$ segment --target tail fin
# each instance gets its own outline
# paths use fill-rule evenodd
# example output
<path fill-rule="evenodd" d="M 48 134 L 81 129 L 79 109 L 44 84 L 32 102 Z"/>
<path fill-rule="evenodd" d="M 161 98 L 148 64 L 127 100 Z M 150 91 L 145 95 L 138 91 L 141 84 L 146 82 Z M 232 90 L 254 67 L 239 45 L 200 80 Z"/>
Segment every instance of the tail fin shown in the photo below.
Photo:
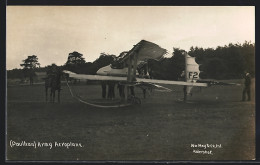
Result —
<path fill-rule="evenodd" d="M 185 73 L 186 77 L 186 81 L 189 82 L 197 82 L 195 81 L 199 80 L 199 73 L 200 75 L 199 65 L 196 63 L 195 58 L 196 57 L 192 57 L 187 54 L 186 53 L 185 58 L 186 70 L 185 68 L 186 75 Z"/>
<path fill-rule="evenodd" d="M 196 57 L 192 57 L 187 54 L 185 54 L 185 72 L 186 78 L 185 76 L 186 82 L 197 82 L 198 79 L 199 81 L 199 76 L 200 72 L 199 68 L 199 64 L 196 63 L 195 58 Z M 190 94 L 191 96 L 191 89 L 194 87 L 192 86 L 187 86 L 187 94 Z"/>

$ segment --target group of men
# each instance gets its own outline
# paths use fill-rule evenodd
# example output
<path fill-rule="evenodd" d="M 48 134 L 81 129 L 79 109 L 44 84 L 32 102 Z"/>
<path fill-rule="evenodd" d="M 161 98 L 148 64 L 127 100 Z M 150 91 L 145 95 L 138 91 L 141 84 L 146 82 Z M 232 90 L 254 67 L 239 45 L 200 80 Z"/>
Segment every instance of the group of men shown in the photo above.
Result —
<path fill-rule="evenodd" d="M 102 91 L 102 98 L 105 99 L 111 99 L 111 100 L 115 99 L 115 88 L 116 84 L 119 91 L 119 95 L 121 99 L 124 99 L 125 97 L 125 92 L 124 94 L 125 86 L 121 84 L 114 81 L 101 81 Z M 108 91 L 107 89 L 108 86 Z"/>
<path fill-rule="evenodd" d="M 109 81 L 101 81 L 102 91 L 102 98 L 105 99 L 111 99 L 111 100 L 115 99 L 115 87 L 117 84 L 117 88 L 119 91 L 119 95 L 121 99 L 125 99 L 125 85 L 121 84 L 119 83 L 121 82 Z M 143 78 L 150 78 L 149 73 L 144 71 L 143 69 L 141 70 L 140 71 L 140 75 L 139 73 L 138 77 Z M 129 86 L 129 88 L 127 90 L 129 89 L 130 91 L 130 95 L 135 96 L 134 86 Z M 144 99 L 145 97 L 146 89 L 143 89 Z M 107 89 L 108 86 L 108 91 Z"/>
<path fill-rule="evenodd" d="M 53 84 L 51 83 L 55 83 L 56 86 L 59 87 L 60 90 L 61 88 L 60 86 L 62 85 L 60 84 L 61 82 L 60 78 L 61 79 L 62 72 L 60 68 L 55 64 L 53 64 L 47 69 L 46 73 L 47 75 L 46 79 L 47 78 L 45 81 L 45 85 L 50 86 Z"/>

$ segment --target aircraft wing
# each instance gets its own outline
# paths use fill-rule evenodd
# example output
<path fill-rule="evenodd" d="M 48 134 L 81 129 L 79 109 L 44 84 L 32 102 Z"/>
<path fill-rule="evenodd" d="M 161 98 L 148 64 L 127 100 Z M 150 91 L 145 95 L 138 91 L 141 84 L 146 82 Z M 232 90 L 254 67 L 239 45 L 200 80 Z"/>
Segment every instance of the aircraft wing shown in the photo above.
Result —
<path fill-rule="evenodd" d="M 107 76 L 93 75 L 78 74 L 68 71 L 64 70 L 63 72 L 69 74 L 69 77 L 77 79 L 94 80 L 104 80 L 121 81 L 126 81 L 126 77 Z M 163 84 L 179 85 L 196 86 L 206 87 L 209 85 L 206 83 L 199 83 L 191 82 L 175 81 L 165 80 L 147 79 L 138 78 L 137 77 L 136 82 L 141 83 L 146 83 Z"/>
<path fill-rule="evenodd" d="M 167 92 L 171 92 L 172 90 L 168 88 L 155 84 L 151 83 L 147 83 L 141 82 L 143 83 L 139 83 L 136 85 L 142 89 L 155 89 L 156 91 Z"/>
<path fill-rule="evenodd" d="M 234 85 L 239 86 L 242 84 L 234 83 L 228 83 L 224 82 L 212 81 L 203 80 L 199 80 L 196 82 L 202 83 L 206 83 L 210 85 L 210 86 L 213 85 L 220 85 L 225 86 Z"/>
<path fill-rule="evenodd" d="M 64 70 L 63 72 L 69 75 L 69 77 L 77 79 L 90 80 L 105 80 L 120 81 L 126 81 L 126 77 L 122 77 L 110 76 L 106 76 L 94 75 L 78 74 L 74 73 L 70 71 Z"/>
<path fill-rule="evenodd" d="M 171 92 L 172 90 L 168 88 L 161 86 L 157 84 L 150 83 L 144 82 L 120 82 L 121 85 L 134 86 L 136 86 L 142 89 L 155 89 L 157 91 L 167 92 Z"/>
<path fill-rule="evenodd" d="M 178 85 L 182 85 L 193 86 L 197 86 L 206 87 L 209 85 L 206 83 L 202 83 L 190 82 L 178 81 L 164 80 L 148 79 L 143 79 L 137 78 L 137 82 L 144 82 L 158 84 L 165 84 Z"/>
<path fill-rule="evenodd" d="M 149 59 L 153 59 L 158 60 L 162 58 L 162 56 L 166 54 L 167 52 L 167 50 L 162 48 L 159 46 L 151 42 L 145 40 L 141 40 L 140 42 L 135 45 L 134 46 L 123 58 L 119 60 L 120 63 L 126 60 L 130 57 L 135 53 L 137 54 L 137 61 L 143 61 Z"/>

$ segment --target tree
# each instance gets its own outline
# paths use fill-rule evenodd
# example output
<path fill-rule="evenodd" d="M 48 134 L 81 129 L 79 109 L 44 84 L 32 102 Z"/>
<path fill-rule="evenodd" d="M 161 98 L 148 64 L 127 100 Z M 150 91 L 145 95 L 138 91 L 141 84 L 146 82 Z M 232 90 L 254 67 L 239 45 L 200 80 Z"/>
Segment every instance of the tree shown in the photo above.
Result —
<path fill-rule="evenodd" d="M 34 69 L 38 66 L 40 66 L 40 63 L 38 61 L 38 57 L 35 55 L 31 55 L 33 56 L 28 56 L 27 59 L 23 60 L 23 64 L 21 64 L 19 65 L 25 68 L 23 69 Z"/>
<path fill-rule="evenodd" d="M 103 52 L 102 54 L 101 52 L 99 58 L 94 61 L 93 63 L 94 67 L 95 65 L 96 71 L 101 68 L 110 64 L 113 63 L 116 57 L 115 55 L 111 55 Z"/>
<path fill-rule="evenodd" d="M 216 49 L 208 48 L 205 49 L 196 47 L 195 48 L 191 47 L 189 53 L 191 56 L 195 57 L 196 62 L 200 65 L 200 72 L 201 70 L 200 77 L 203 78 L 228 79 L 241 78 L 241 76 L 245 70 L 249 72 L 254 76 L 255 70 L 255 45 L 250 42 L 245 41 L 245 43 L 241 45 L 240 43 L 234 44 L 230 43 L 224 46 L 218 46 Z"/>
<path fill-rule="evenodd" d="M 173 56 L 170 58 L 163 58 L 162 60 L 158 61 L 152 60 L 148 60 L 149 72 L 150 76 L 156 79 L 174 80 L 178 80 L 183 70 L 185 70 L 185 57 L 186 51 L 178 48 L 173 48 Z"/>
<path fill-rule="evenodd" d="M 66 65 L 73 65 L 84 64 L 85 62 L 85 60 L 82 56 L 84 55 L 76 51 L 75 51 L 71 53 L 69 53 L 68 59 L 66 63 Z"/>
<path fill-rule="evenodd" d="M 210 59 L 209 59 L 205 65 L 205 66 L 207 69 L 207 74 L 208 78 L 221 79 L 223 79 L 225 77 L 227 69 L 226 70 L 226 65 L 224 65 L 224 61 L 222 59 L 218 58 L 212 58 Z"/>
<path fill-rule="evenodd" d="M 75 51 L 71 53 L 69 53 L 67 61 L 65 64 L 65 69 L 67 69 L 74 72 L 79 73 L 80 73 L 82 67 L 85 63 L 85 59 L 83 58 L 83 54 L 80 53 L 76 51 Z"/>
<path fill-rule="evenodd" d="M 38 61 L 38 57 L 35 55 L 31 55 L 33 56 L 28 56 L 24 61 L 23 59 L 23 63 L 19 65 L 23 67 L 24 75 L 24 77 L 29 77 L 30 79 L 30 85 L 33 85 L 33 77 L 35 76 L 35 72 L 33 71 L 38 67 L 36 66 L 40 66 L 40 63 Z"/>
<path fill-rule="evenodd" d="M 184 72 L 185 68 L 185 54 L 188 53 L 184 50 L 177 48 L 173 48 L 173 56 L 171 58 L 172 63 L 169 69 L 172 70 L 172 77 L 173 75 L 172 79 L 174 80 L 178 80 L 178 77 L 179 79 L 183 70 Z"/>

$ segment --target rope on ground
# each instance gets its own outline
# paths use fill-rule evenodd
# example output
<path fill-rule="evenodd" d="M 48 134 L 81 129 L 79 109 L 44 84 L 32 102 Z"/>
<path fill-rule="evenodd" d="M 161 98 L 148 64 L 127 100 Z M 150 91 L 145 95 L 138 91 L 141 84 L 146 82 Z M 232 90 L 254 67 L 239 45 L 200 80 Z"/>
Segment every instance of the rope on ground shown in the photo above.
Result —
<path fill-rule="evenodd" d="M 105 105 L 101 105 L 90 103 L 86 101 L 85 101 L 78 97 L 74 95 L 69 85 L 68 81 L 66 81 L 66 83 L 69 89 L 71 96 L 81 102 L 88 105 L 100 108 L 115 108 L 124 107 L 132 105 L 133 104 L 128 104 L 130 103 L 126 104 L 113 105 L 103 106 Z"/>

